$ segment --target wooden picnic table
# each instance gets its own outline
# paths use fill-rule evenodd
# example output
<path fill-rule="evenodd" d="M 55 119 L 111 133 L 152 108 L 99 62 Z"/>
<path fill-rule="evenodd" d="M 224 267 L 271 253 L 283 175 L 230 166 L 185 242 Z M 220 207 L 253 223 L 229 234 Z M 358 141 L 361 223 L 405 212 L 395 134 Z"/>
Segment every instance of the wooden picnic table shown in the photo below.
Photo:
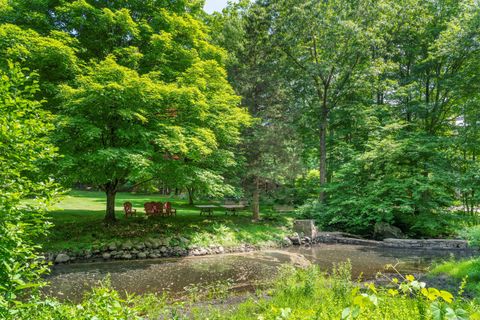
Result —
<path fill-rule="evenodd" d="M 234 215 L 236 215 L 238 211 L 238 210 L 242 210 L 245 209 L 245 205 L 237 204 L 225 204 L 220 206 L 225 209 L 225 214 L 227 214 L 230 212 Z"/>
<path fill-rule="evenodd" d="M 206 214 L 210 215 L 209 216 L 213 214 L 213 210 L 216 208 L 218 208 L 218 206 L 214 205 L 196 205 L 195 207 L 199 208 L 200 210 L 200 215 Z"/>

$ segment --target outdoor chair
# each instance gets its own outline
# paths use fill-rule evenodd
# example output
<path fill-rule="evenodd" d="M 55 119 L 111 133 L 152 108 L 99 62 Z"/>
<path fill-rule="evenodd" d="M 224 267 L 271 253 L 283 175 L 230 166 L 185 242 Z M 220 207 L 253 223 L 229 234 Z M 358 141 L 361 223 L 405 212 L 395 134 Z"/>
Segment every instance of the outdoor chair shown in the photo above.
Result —
<path fill-rule="evenodd" d="M 144 204 L 144 209 L 147 216 L 152 216 L 158 213 L 158 209 L 156 209 L 157 206 L 155 202 L 148 202 Z"/>
<path fill-rule="evenodd" d="M 163 215 L 164 213 L 163 207 L 163 203 L 161 202 L 153 202 L 154 206 L 154 211 L 155 213 L 153 214 L 158 215 Z"/>
<path fill-rule="evenodd" d="M 130 202 L 125 202 L 123 205 L 126 218 L 128 218 L 130 216 L 136 215 L 136 209 L 133 209 L 132 203 Z"/>
<path fill-rule="evenodd" d="M 176 216 L 176 209 L 174 208 L 172 208 L 172 206 L 170 202 L 166 202 L 164 206 L 164 214 L 167 216 Z"/>

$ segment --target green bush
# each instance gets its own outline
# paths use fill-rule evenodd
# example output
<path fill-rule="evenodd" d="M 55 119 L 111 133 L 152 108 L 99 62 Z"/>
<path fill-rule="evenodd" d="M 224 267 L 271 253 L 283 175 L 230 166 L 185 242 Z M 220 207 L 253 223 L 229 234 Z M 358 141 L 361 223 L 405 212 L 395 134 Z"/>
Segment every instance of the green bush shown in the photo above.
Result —
<path fill-rule="evenodd" d="M 480 247 L 480 225 L 476 225 L 478 226 L 468 227 L 464 229 L 459 232 L 459 235 L 464 238 L 468 241 L 470 246 L 475 247 Z"/>
<path fill-rule="evenodd" d="M 227 319 L 244 320 L 249 319 L 278 320 L 286 319 L 293 320 L 316 319 L 386 319 L 413 320 L 422 319 L 426 320 L 461 319 L 478 319 L 480 307 L 478 302 L 466 302 L 460 297 L 454 297 L 450 292 L 427 287 L 425 283 L 418 281 L 411 275 L 404 277 L 400 275 L 396 278 L 390 279 L 390 286 L 379 288 L 372 283 L 354 282 L 350 280 L 349 264 L 336 268 L 332 275 L 328 276 L 315 267 L 302 270 L 285 269 L 268 297 L 253 299 L 241 305 L 229 315 L 218 313 L 214 316 L 210 315 L 209 319 Z"/>
<path fill-rule="evenodd" d="M 51 121 L 51 114 L 42 110 L 40 102 L 35 100 L 35 95 L 39 89 L 36 73 L 26 74 L 18 66 L 10 65 L 8 72 L 0 71 L 0 198 L 0 318 L 5 318 L 11 315 L 13 310 L 25 303 L 26 296 L 32 294 L 43 283 L 41 275 L 48 270 L 37 253 L 39 248 L 33 239 L 45 234 L 48 225 L 44 218 L 45 210 L 55 193 L 55 186 L 50 179 L 42 174 L 41 165 L 54 159 L 56 149 L 49 143 L 48 134 L 53 128 Z"/>
<path fill-rule="evenodd" d="M 35 319 L 38 320 L 58 320 L 62 319 L 89 320 L 109 320 L 126 319 L 130 320 L 141 319 L 139 309 L 135 305 L 133 297 L 121 298 L 118 292 L 112 289 L 108 280 L 85 295 L 82 303 L 77 304 L 63 303 L 53 299 L 40 300 L 40 299 L 33 300 L 25 307 L 15 310 L 14 319 L 25 320 Z"/>

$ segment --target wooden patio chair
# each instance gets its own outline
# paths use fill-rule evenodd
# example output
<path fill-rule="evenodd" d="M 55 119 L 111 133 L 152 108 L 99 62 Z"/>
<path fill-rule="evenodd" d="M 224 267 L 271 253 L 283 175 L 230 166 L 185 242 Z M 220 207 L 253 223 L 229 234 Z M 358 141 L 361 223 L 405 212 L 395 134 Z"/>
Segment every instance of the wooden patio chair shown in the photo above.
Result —
<path fill-rule="evenodd" d="M 154 206 L 154 209 L 155 215 L 163 215 L 164 212 L 163 207 L 163 203 L 161 202 L 153 202 Z"/>
<path fill-rule="evenodd" d="M 174 208 L 172 206 L 170 202 L 166 202 L 164 206 L 164 212 L 166 216 L 176 216 L 176 211 L 178 211 Z"/>
<path fill-rule="evenodd" d="M 148 202 L 144 204 L 144 209 L 147 216 L 152 216 L 156 214 L 156 204 L 153 202 Z"/>
<path fill-rule="evenodd" d="M 126 218 L 128 218 L 130 216 L 136 215 L 136 209 L 133 209 L 133 206 L 131 202 L 125 202 L 123 205 Z"/>

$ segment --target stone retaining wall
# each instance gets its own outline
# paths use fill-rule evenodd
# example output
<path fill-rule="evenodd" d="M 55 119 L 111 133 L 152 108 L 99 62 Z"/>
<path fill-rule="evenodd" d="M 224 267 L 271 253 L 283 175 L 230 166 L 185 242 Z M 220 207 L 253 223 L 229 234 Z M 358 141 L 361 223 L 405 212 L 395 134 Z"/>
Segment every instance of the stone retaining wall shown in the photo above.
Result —
<path fill-rule="evenodd" d="M 99 261 L 122 260 L 149 259 L 212 255 L 227 253 L 233 253 L 250 252 L 267 248 L 292 246 L 292 242 L 286 237 L 283 242 L 276 244 L 266 245 L 262 247 L 244 244 L 234 247 L 225 248 L 220 245 L 211 245 L 207 247 L 202 247 L 195 245 L 189 245 L 187 239 L 180 238 L 172 240 L 179 245 L 172 245 L 169 239 L 152 239 L 134 243 L 127 241 L 123 243 L 113 243 L 105 245 L 89 250 L 84 250 L 77 252 L 67 251 L 44 254 L 44 259 L 57 264 L 64 263 L 89 262 Z"/>
<path fill-rule="evenodd" d="M 339 232 L 319 232 L 314 242 L 319 243 L 338 243 L 356 245 L 381 246 L 381 247 L 421 249 L 450 250 L 458 249 L 463 250 L 468 249 L 468 242 L 464 240 L 436 239 L 386 239 L 382 241 L 369 240 L 363 239 Z"/>
<path fill-rule="evenodd" d="M 445 249 L 449 250 L 456 249 L 468 249 L 468 242 L 464 240 L 432 239 L 385 239 L 381 242 L 382 245 L 387 247 L 408 248 L 413 248 L 436 249 Z"/>
<path fill-rule="evenodd" d="M 45 260 L 57 263 L 64 263 L 121 260 L 146 259 L 212 255 L 227 253 L 248 252 L 269 248 L 287 247 L 294 245 L 310 245 L 314 243 L 334 243 L 354 245 L 415 249 L 462 250 L 468 249 L 468 241 L 460 240 L 426 239 L 387 239 L 383 241 L 367 240 L 354 235 L 340 232 L 317 232 L 311 222 L 307 220 L 295 225 L 297 230 L 302 230 L 302 234 L 296 233 L 281 242 L 262 247 L 245 244 L 235 247 L 225 248 L 219 245 L 211 245 L 207 247 L 201 247 L 194 245 L 190 245 L 188 240 L 181 237 L 172 239 L 151 239 L 135 243 L 127 241 L 123 243 L 112 243 L 95 249 L 76 252 L 69 251 L 44 254 Z"/>

